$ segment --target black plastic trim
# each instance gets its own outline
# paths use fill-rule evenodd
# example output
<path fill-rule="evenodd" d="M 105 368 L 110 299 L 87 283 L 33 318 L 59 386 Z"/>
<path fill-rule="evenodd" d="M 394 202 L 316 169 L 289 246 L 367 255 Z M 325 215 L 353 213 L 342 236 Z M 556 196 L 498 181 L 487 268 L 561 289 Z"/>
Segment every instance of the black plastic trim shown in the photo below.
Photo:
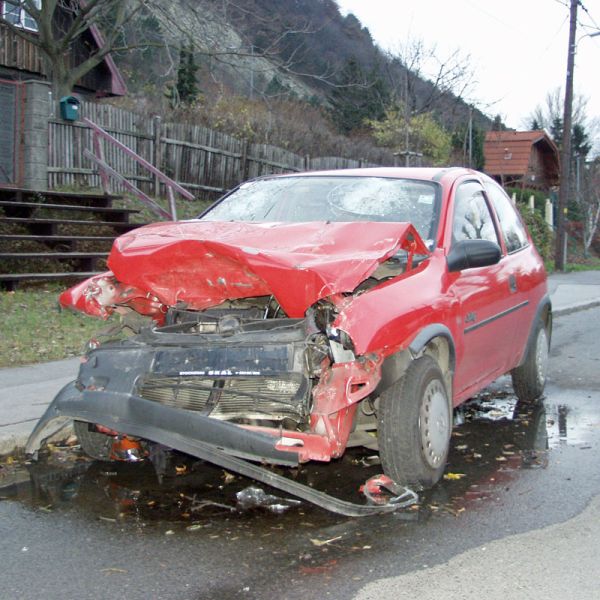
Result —
<path fill-rule="evenodd" d="M 464 333 L 467 334 L 489 324 L 514 312 L 523 308 L 529 304 L 529 301 L 525 301 L 523 302 L 495 315 L 484 320 L 469 327 L 464 329 Z"/>

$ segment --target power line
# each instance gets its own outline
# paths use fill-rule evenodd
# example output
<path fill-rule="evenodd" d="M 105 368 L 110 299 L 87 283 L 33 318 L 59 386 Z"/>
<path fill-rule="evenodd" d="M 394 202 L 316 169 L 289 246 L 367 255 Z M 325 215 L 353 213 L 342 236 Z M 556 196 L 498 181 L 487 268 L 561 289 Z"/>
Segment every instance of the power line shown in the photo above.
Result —
<path fill-rule="evenodd" d="M 600 26 L 599 26 L 591 15 L 589 11 L 585 6 L 580 0 L 579 5 L 586 14 L 593 24 L 596 30 L 600 31 Z M 586 25 L 581 25 L 584 26 Z"/>

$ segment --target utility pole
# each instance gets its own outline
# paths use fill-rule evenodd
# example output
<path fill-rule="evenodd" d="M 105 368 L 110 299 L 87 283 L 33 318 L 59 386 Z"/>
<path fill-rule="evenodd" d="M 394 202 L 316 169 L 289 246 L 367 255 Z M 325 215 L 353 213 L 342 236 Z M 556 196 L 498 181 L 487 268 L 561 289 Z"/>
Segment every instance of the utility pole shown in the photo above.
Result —
<path fill-rule="evenodd" d="M 472 168 L 473 150 L 472 152 L 473 142 L 473 107 L 471 104 L 469 107 L 468 136 L 469 146 L 468 160 L 468 164 L 469 168 Z"/>
<path fill-rule="evenodd" d="M 569 196 L 571 161 L 571 142 L 572 120 L 573 87 L 574 65 L 576 46 L 577 9 L 580 0 L 570 0 L 570 23 L 567 68 L 565 92 L 563 126 L 563 135 L 561 157 L 561 173 L 557 217 L 557 231 L 555 249 L 555 270 L 564 271 L 565 267 L 565 246 L 566 242 L 565 221 L 565 213 Z"/>

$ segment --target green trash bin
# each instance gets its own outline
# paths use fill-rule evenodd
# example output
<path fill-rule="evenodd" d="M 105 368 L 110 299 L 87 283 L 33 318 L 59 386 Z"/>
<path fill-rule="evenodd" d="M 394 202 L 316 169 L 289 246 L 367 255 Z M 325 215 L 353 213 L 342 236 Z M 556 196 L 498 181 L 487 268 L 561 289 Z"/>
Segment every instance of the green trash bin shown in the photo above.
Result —
<path fill-rule="evenodd" d="M 80 101 L 76 97 L 72 96 L 66 96 L 61 98 L 59 102 L 60 106 L 61 117 L 65 120 L 70 121 L 76 121 L 79 116 Z"/>

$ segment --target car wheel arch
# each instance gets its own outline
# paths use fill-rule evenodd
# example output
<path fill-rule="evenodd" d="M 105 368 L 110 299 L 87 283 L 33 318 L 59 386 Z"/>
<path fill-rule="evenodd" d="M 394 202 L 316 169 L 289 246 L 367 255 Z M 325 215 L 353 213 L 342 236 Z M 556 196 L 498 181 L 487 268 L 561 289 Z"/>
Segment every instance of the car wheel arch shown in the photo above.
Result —
<path fill-rule="evenodd" d="M 431 324 L 420 331 L 415 337 L 408 347 L 389 356 L 384 361 L 382 367 L 382 376 L 378 386 L 374 391 L 373 395 L 377 397 L 385 390 L 401 378 L 412 361 L 424 355 L 429 355 L 437 362 L 443 374 L 449 398 L 452 398 L 452 381 L 454 373 L 456 356 L 454 340 L 450 331 L 447 327 L 441 324 Z"/>
<path fill-rule="evenodd" d="M 538 305 L 533 319 L 531 323 L 530 329 L 525 347 L 524 347 L 522 356 L 518 366 L 522 365 L 526 359 L 528 353 L 531 346 L 535 341 L 535 334 L 536 324 L 540 319 L 544 324 L 548 338 L 548 343 L 551 344 L 551 338 L 553 322 L 552 307 L 551 301 L 549 296 L 547 293 L 540 301 Z"/>

